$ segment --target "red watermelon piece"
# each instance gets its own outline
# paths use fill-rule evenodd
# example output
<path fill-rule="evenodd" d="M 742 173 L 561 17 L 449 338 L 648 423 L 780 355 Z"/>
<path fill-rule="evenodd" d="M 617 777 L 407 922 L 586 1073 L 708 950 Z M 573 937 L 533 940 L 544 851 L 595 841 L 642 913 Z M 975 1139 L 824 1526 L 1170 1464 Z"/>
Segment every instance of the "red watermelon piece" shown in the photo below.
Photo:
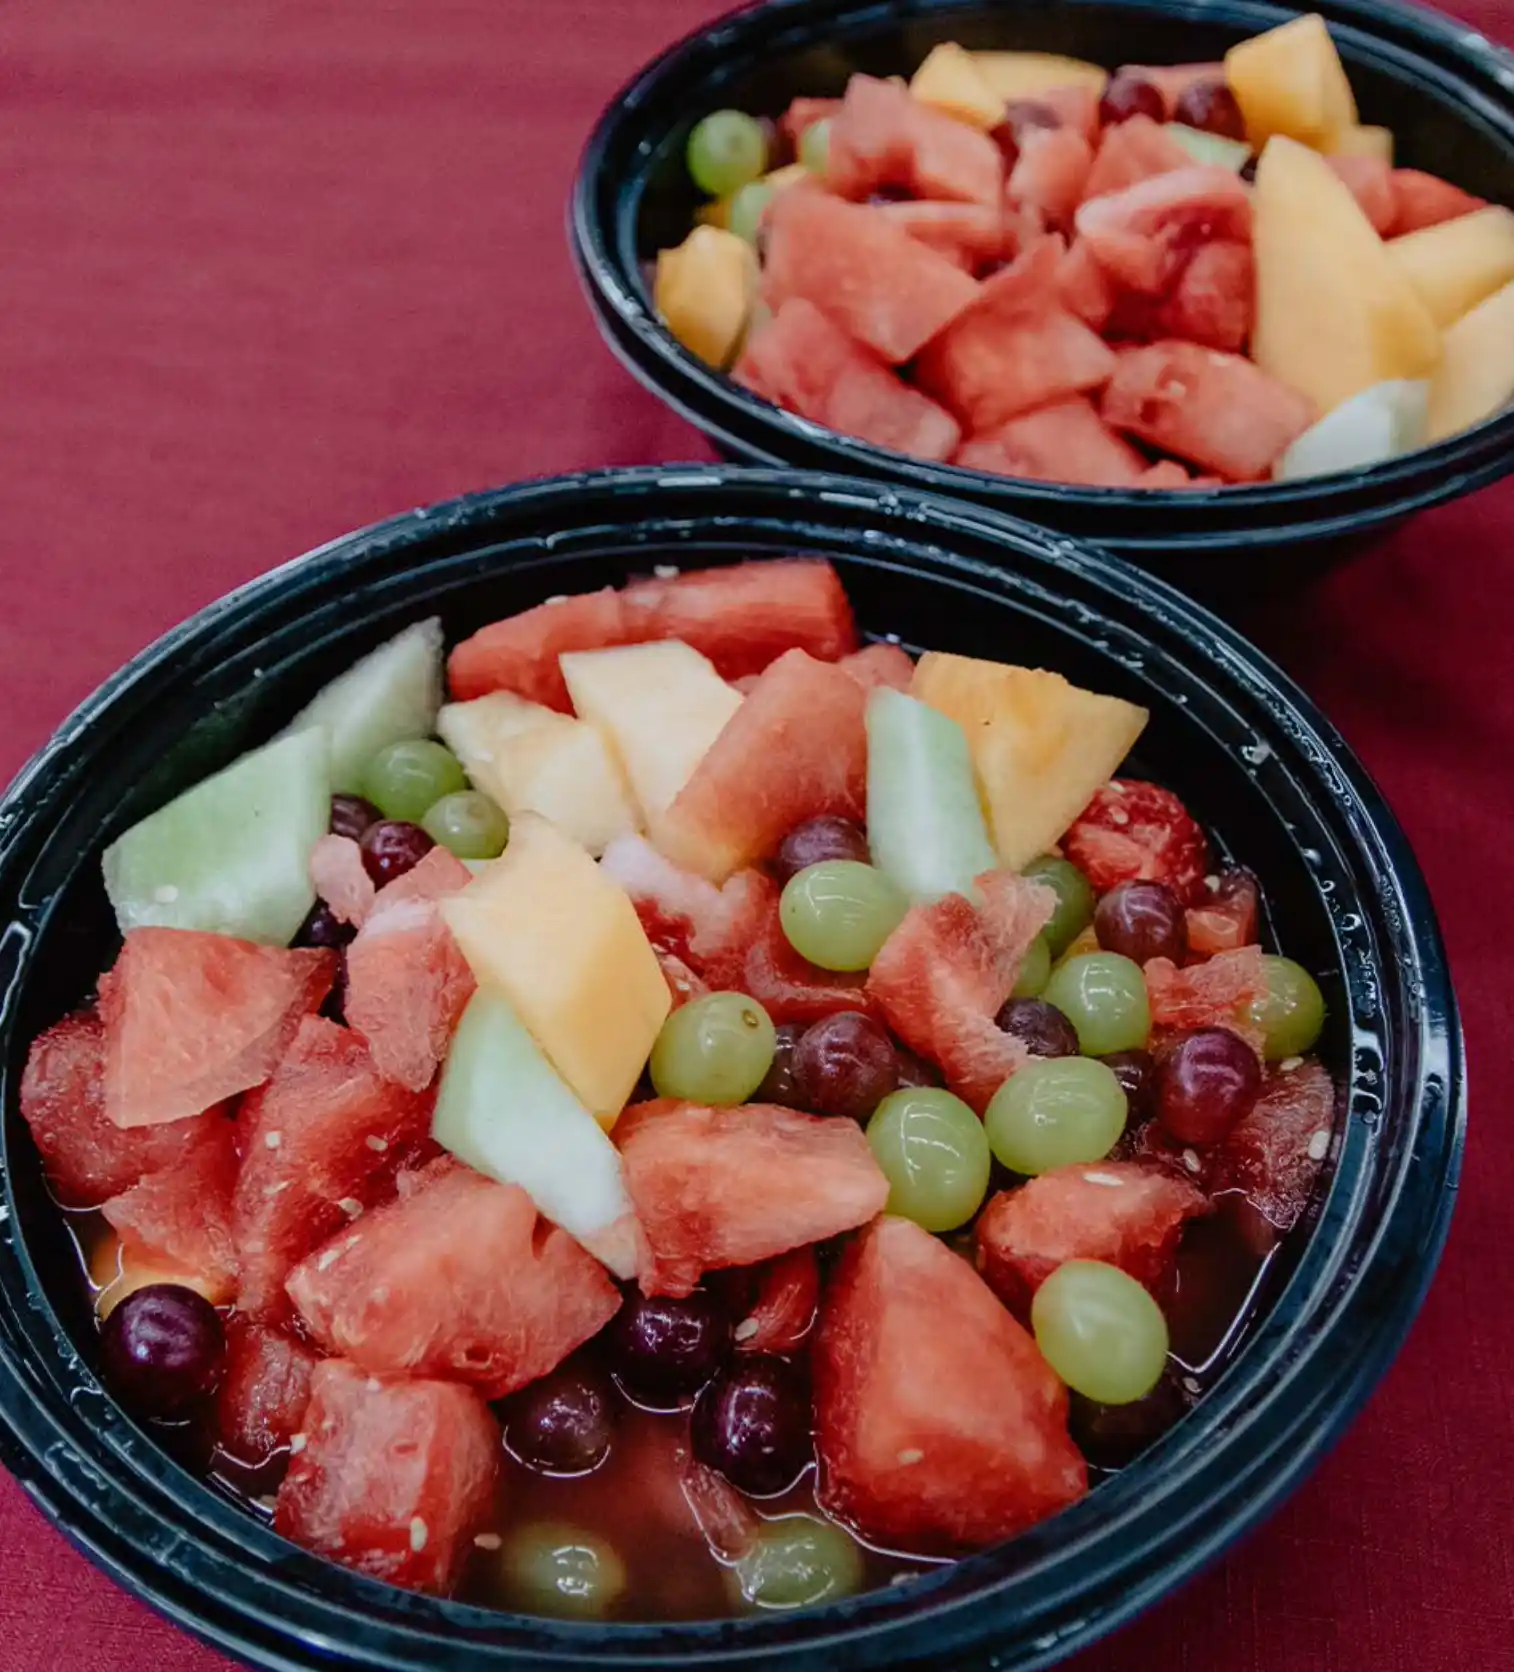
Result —
<path fill-rule="evenodd" d="M 1232 482 L 1263 480 L 1285 448 L 1315 420 L 1313 403 L 1242 356 L 1169 339 L 1123 352 L 1101 400 L 1104 419 L 1114 427 Z"/>
<path fill-rule="evenodd" d="M 981 1114 L 998 1089 L 1027 1059 L 1023 1042 L 998 1028 L 993 1019 L 1011 992 L 1027 949 L 1051 917 L 1055 901 L 1050 889 L 1005 870 L 978 877 L 979 904 L 954 894 L 932 904 L 912 907 L 875 957 L 867 979 L 868 995 L 906 1046 L 939 1066 L 949 1087 Z"/>
<path fill-rule="evenodd" d="M 1141 483 L 1148 461 L 1104 423 L 1093 403 L 1079 394 L 1021 414 L 963 444 L 952 462 L 960 466 L 1005 475 L 1094 486 L 1127 487 Z"/>
<path fill-rule="evenodd" d="M 811 188 L 794 188 L 778 195 L 767 212 L 768 243 L 763 279 L 764 294 L 770 306 L 779 310 L 791 297 L 802 297 L 826 314 L 849 335 L 892 365 L 909 360 L 973 301 L 979 290 L 975 281 L 954 264 L 869 207 L 846 202 Z"/>
<path fill-rule="evenodd" d="M 234 1319 L 227 1331 L 227 1352 L 223 1376 L 216 1398 L 216 1431 L 218 1446 L 242 1466 L 253 1471 L 264 1468 L 287 1447 L 301 1427 L 310 1399 L 312 1377 L 319 1359 L 313 1349 L 285 1333 Z"/>
<path fill-rule="evenodd" d="M 1253 324 L 1255 301 L 1254 259 L 1249 244 L 1218 240 L 1198 246 L 1166 294 L 1153 297 L 1130 291 L 1119 292 L 1106 328 L 1111 335 L 1136 341 L 1179 339 L 1227 352 L 1240 352 L 1245 346 Z"/>
<path fill-rule="evenodd" d="M 760 1002 L 776 1025 L 791 1023 L 807 1025 L 842 1011 L 859 1011 L 876 1016 L 876 1007 L 868 994 L 864 975 L 822 971 L 795 952 L 783 931 L 779 916 L 779 890 L 770 878 L 761 879 L 767 886 L 763 911 L 749 942 L 742 944 L 739 973 L 719 984 L 738 987 Z M 713 984 L 722 967 L 712 961 L 710 978 Z"/>
<path fill-rule="evenodd" d="M 1004 206 L 946 201 L 899 201 L 874 205 L 878 215 L 903 229 L 913 237 L 970 271 L 981 265 L 1003 258 L 1006 254 L 1007 227 Z"/>
<path fill-rule="evenodd" d="M 1084 201 L 1123 191 L 1132 185 L 1163 173 L 1192 167 L 1192 155 L 1159 124 L 1144 115 L 1139 115 L 1104 129 L 1084 189 Z"/>
<path fill-rule="evenodd" d="M 1393 184 L 1394 169 L 1386 159 L 1369 156 L 1329 156 L 1326 160 L 1338 176 L 1349 188 L 1366 217 L 1380 236 L 1388 237 L 1394 229 L 1398 214 L 1398 203 Z"/>
<path fill-rule="evenodd" d="M 1193 165 L 1160 173 L 1113 192 L 1089 199 L 1076 211 L 1076 231 L 1117 286 L 1153 296 L 1165 293 L 1177 279 L 1197 245 L 1216 239 L 1250 244 L 1251 208 L 1249 190 L 1233 170 L 1207 165 Z M 1113 131 L 1121 132 L 1131 124 L 1123 124 Z"/>
<path fill-rule="evenodd" d="M 1262 1031 L 1247 1017 L 1251 1004 L 1265 994 L 1266 984 L 1261 948 L 1254 945 L 1217 953 L 1204 962 L 1179 968 L 1166 958 L 1149 959 L 1144 968 L 1153 1030 L 1176 1031 L 1212 1027 L 1228 1027 L 1260 1050 Z"/>
<path fill-rule="evenodd" d="M 328 833 L 317 840 L 309 860 L 309 874 L 316 893 L 339 921 L 359 927 L 371 912 L 376 894 L 375 884 L 368 872 L 358 843 L 349 837 Z"/>
<path fill-rule="evenodd" d="M 1063 853 L 1084 872 L 1096 894 L 1103 895 L 1123 881 L 1139 880 L 1165 882 L 1185 904 L 1197 899 L 1208 869 L 1208 844 L 1203 832 L 1176 795 L 1160 786 L 1143 781 L 1116 778 L 1100 789 L 1063 838 Z"/>
<path fill-rule="evenodd" d="M 364 1042 L 354 1033 L 320 1017 L 307 1018 L 269 1083 L 245 1101 L 238 1121 L 245 1156 L 232 1201 L 232 1225 L 241 1271 L 240 1309 L 258 1322 L 281 1321 L 291 1312 L 283 1283 L 296 1263 L 359 1215 L 392 1196 L 396 1170 L 429 1140 L 430 1101 L 380 1075 Z"/>
<path fill-rule="evenodd" d="M 786 653 L 769 667 L 718 736 L 665 814 L 663 844 L 674 859 L 716 883 L 772 854 L 790 830 L 809 819 L 833 813 L 860 822 L 865 816 L 867 756 L 865 721 L 866 694 L 859 683 L 835 664 L 823 663 L 797 650 Z"/>
<path fill-rule="evenodd" d="M 812 1350 L 817 1448 L 821 1461 L 820 1499 L 825 1508 L 879 1547 L 954 1554 L 996 1543 L 1046 1518 L 1080 1498 L 1087 1489 L 1086 1465 L 1067 1433 L 1068 1395 L 1024 1328 L 1011 1317 L 968 1263 L 914 1223 L 884 1216 L 849 1247 L 829 1287 Z"/>
<path fill-rule="evenodd" d="M 274 948 L 215 934 L 166 928 L 143 928 L 129 932 L 115 966 L 100 981 L 100 1014 L 105 1030 L 104 1112 L 119 1127 L 134 1127 L 183 1120 L 266 1080 L 304 1016 L 317 1009 L 329 990 L 336 963 L 331 951 Z"/>
<path fill-rule="evenodd" d="M 1399 236 L 1466 215 L 1487 206 L 1487 200 L 1474 196 L 1438 177 L 1418 170 L 1398 168 L 1392 171 L 1391 185 L 1395 204 L 1395 212 L 1391 227 L 1392 236 Z"/>
<path fill-rule="evenodd" d="M 238 1267 L 231 1226 L 231 1202 L 238 1169 L 234 1124 L 217 1113 L 205 1118 L 199 1135 L 173 1162 L 145 1176 L 128 1190 L 105 1201 L 100 1211 L 117 1232 L 126 1255 L 145 1255 L 194 1275 L 206 1293 L 226 1301 L 236 1292 Z"/>
<path fill-rule="evenodd" d="M 449 1377 L 473 1384 L 489 1399 L 498 1399 L 547 1373 L 608 1322 L 620 1305 L 620 1293 L 599 1263 L 563 1230 L 538 1225 L 537 1211 L 526 1193 L 443 1158 L 430 1164 L 397 1199 L 366 1215 L 305 1259 L 289 1276 L 287 1290 L 316 1342 L 378 1374 Z"/>
<path fill-rule="evenodd" d="M 315 1367 L 305 1422 L 305 1445 L 294 1457 L 276 1500 L 274 1526 L 280 1534 L 307 1549 L 366 1575 L 404 1588 L 444 1595 L 454 1589 L 472 1549 L 472 1537 L 492 1508 L 502 1453 L 499 1425 L 478 1393 L 453 1383 L 422 1380 L 393 1381 L 376 1378 L 354 1365 L 334 1359 Z"/>
<path fill-rule="evenodd" d="M 487 626 L 453 648 L 448 661 L 448 678 L 453 700 L 465 701 L 499 690 L 511 691 L 527 699 L 567 713 L 573 712 L 558 660 L 560 654 L 598 649 L 631 641 L 625 636 L 622 595 L 608 586 L 600 591 L 557 599 Z"/>
<path fill-rule="evenodd" d="M 1037 94 L 1033 102 L 1046 107 L 1058 117 L 1062 125 L 1075 131 L 1093 146 L 1097 145 L 1101 133 L 1100 95 L 1093 87 L 1080 84 L 1069 84 L 1048 89 Z"/>
<path fill-rule="evenodd" d="M 838 665 L 862 686 L 864 693 L 883 686 L 906 692 L 913 680 L 914 661 L 900 646 L 889 643 L 874 643 L 843 659 Z"/>
<path fill-rule="evenodd" d="M 724 1109 L 679 1103 L 647 1110 L 616 1128 L 627 1188 L 652 1254 L 639 1279 L 646 1294 L 688 1295 L 708 1270 L 751 1265 L 857 1227 L 882 1212 L 889 1188 L 860 1127 L 851 1121 L 824 1119 L 780 1107 L 756 1104 Z"/>
<path fill-rule="evenodd" d="M 1169 490 L 1186 488 L 1195 485 L 1195 480 L 1181 464 L 1174 460 L 1164 459 L 1155 462 L 1146 469 L 1137 485 L 1145 489 Z"/>
<path fill-rule="evenodd" d="M 1210 1187 L 1217 1198 L 1239 1197 L 1243 1222 L 1261 1252 L 1296 1225 L 1306 1208 L 1328 1148 L 1335 1121 L 1337 1097 L 1332 1079 L 1319 1063 L 1311 1059 L 1289 1069 L 1277 1068 L 1269 1073 L 1261 1095 L 1248 1114 L 1229 1133 L 1215 1155 Z"/>
<path fill-rule="evenodd" d="M 786 300 L 770 321 L 750 335 L 731 376 L 758 395 L 828 428 L 883 448 L 937 461 L 949 456 L 961 435 L 955 419 L 938 404 L 911 387 L 804 298 L 796 296 Z"/>
<path fill-rule="evenodd" d="M 744 1319 L 735 1327 L 734 1336 L 739 1351 L 787 1354 L 797 1352 L 816 1323 L 821 1291 L 821 1272 L 814 1248 L 806 1245 L 783 1254 L 759 1269 L 756 1275 L 757 1291 Z"/>
<path fill-rule="evenodd" d="M 1025 1314 L 1036 1289 L 1067 1260 L 1094 1260 L 1118 1266 L 1155 1293 L 1168 1273 L 1185 1222 L 1210 1210 L 1207 1197 L 1194 1184 L 1167 1171 L 1130 1162 L 1109 1161 L 1058 1168 L 994 1196 L 979 1218 L 975 1229 L 978 1268 L 999 1298 L 1019 1314 Z"/>
<path fill-rule="evenodd" d="M 1257 942 L 1260 896 L 1256 880 L 1246 871 L 1232 870 L 1218 877 L 1205 879 L 1204 891 L 1185 913 L 1190 956 L 1200 960 L 1220 952 L 1234 950 Z"/>
<path fill-rule="evenodd" d="M 1075 237 L 1060 259 L 1055 281 L 1057 293 L 1063 307 L 1097 331 L 1103 330 L 1115 305 L 1115 291 L 1108 277 L 1083 240 Z"/>
<path fill-rule="evenodd" d="M 791 150 L 796 151 L 804 133 L 817 122 L 831 119 L 841 110 L 842 101 L 838 99 L 798 97 L 793 99 L 778 124 L 781 135 L 786 139 Z"/>
<path fill-rule="evenodd" d="M 961 200 L 999 209 L 1003 190 L 1003 161 L 997 145 L 984 134 L 915 99 L 901 86 L 860 74 L 850 78 L 841 110 L 831 119 L 826 184 L 840 196 L 861 199 L 882 188 L 903 188 L 919 199 Z"/>
<path fill-rule="evenodd" d="M 1009 177 L 1007 189 L 1011 202 L 1039 210 L 1048 226 L 1069 227 L 1085 192 L 1095 154 L 1086 136 L 1072 126 L 1046 127 L 1032 126 L 1023 130 L 1018 138 L 1019 154 Z"/>

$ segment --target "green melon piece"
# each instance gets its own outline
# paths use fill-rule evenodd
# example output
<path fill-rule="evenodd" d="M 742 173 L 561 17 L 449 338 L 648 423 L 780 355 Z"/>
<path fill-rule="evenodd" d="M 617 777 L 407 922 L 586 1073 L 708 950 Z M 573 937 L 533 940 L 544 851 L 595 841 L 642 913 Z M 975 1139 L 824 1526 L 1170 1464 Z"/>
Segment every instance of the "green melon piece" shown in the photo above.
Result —
<path fill-rule="evenodd" d="M 1164 131 L 1180 144 L 1193 158 L 1196 163 L 1240 170 L 1252 154 L 1249 144 L 1179 123 L 1167 123 Z"/>
<path fill-rule="evenodd" d="M 316 840 L 327 831 L 330 813 L 329 744 L 325 729 L 316 727 L 278 740 L 247 754 L 134 825 L 105 851 L 102 863 L 106 890 L 123 934 L 146 925 L 205 931 L 272 945 L 288 945 L 315 900 L 307 865 Z"/>
<path fill-rule="evenodd" d="M 318 725 L 325 727 L 331 738 L 331 787 L 334 793 L 361 794 L 365 767 L 380 750 L 397 741 L 432 737 L 442 696 L 443 635 L 439 619 L 433 618 L 414 624 L 370 653 L 324 687 L 286 729 L 290 734 Z"/>

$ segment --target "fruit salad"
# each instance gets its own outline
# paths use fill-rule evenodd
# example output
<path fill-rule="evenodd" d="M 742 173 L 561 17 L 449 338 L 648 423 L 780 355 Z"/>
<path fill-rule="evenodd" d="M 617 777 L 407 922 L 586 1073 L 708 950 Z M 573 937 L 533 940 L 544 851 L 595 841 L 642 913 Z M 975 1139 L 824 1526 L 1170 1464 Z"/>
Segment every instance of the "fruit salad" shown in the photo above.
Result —
<path fill-rule="evenodd" d="M 898 453 L 993 474 L 1097 487 L 1179 490 L 1299 478 L 1369 466 L 1481 423 L 1514 397 L 1514 213 L 1415 168 L 1394 167 L 1394 134 L 1360 122 L 1352 90 L 1323 19 L 1310 14 L 1235 45 L 1221 62 L 1116 69 L 1042 53 L 935 47 L 908 82 L 853 74 L 839 98 L 797 97 L 777 121 L 722 109 L 699 120 L 687 139 L 688 173 L 708 198 L 687 241 L 658 255 L 653 301 L 678 342 L 754 394 L 814 423 Z"/>
<path fill-rule="evenodd" d="M 1271 1256 L 1305 1214 L 1335 1127 L 1335 1088 L 1313 1053 L 1325 1016 L 1314 976 L 1265 944 L 1262 887 L 1221 855 L 1175 794 L 1126 767 L 1147 712 L 1044 670 L 861 640 L 833 566 L 803 557 L 655 577 L 544 603 L 445 647 L 439 621 L 417 622 L 323 688 L 282 733 L 125 830 L 102 857 L 122 944 L 91 998 L 33 1042 L 20 1107 L 89 1277 L 104 1385 L 171 1450 L 304 1549 L 390 1584 L 534 1614 L 607 1619 L 694 1618 L 801 1607 L 909 1578 L 1043 1522 L 1140 1454 L 1200 1399 L 1259 1305 Z"/>

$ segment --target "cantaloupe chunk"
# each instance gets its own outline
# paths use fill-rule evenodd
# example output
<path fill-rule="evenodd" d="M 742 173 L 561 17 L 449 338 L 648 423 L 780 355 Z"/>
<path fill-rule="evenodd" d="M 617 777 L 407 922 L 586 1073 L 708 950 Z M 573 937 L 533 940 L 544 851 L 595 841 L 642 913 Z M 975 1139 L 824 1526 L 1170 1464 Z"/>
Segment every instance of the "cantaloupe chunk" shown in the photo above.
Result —
<path fill-rule="evenodd" d="M 1125 701 L 1080 689 L 1057 673 L 931 651 L 918 662 L 909 693 L 958 722 L 967 737 L 996 852 L 1003 866 L 1018 871 L 1057 841 L 1087 805 L 1094 792 L 1115 773 L 1150 718 L 1146 710 Z"/>
<path fill-rule="evenodd" d="M 1264 371 L 1314 400 L 1322 415 L 1364 388 L 1386 380 L 1420 378 L 1432 371 L 1439 354 L 1439 331 L 1430 312 L 1329 162 L 1317 152 L 1280 134 L 1269 140 L 1258 163 L 1253 200 L 1253 234 L 1256 269 L 1256 313 L 1252 339 L 1252 357 Z"/>
<path fill-rule="evenodd" d="M 1276 133 L 1318 148 L 1328 148 L 1340 134 L 1358 125 L 1353 92 L 1323 18 L 1311 13 L 1238 44 L 1225 55 L 1226 78 L 1242 110 L 1249 141 L 1257 151 Z"/>
<path fill-rule="evenodd" d="M 683 346 L 716 368 L 728 365 L 738 351 L 757 292 L 758 270 L 755 252 L 750 244 L 731 231 L 712 225 L 697 225 L 681 245 L 659 252 L 654 283 L 654 305 L 669 330 Z"/>
<path fill-rule="evenodd" d="M 1386 127 L 1371 125 L 1357 125 L 1340 130 L 1322 147 L 1327 155 L 1367 157 L 1393 164 L 1395 150 L 1394 133 Z"/>
<path fill-rule="evenodd" d="M 981 77 L 995 95 L 1005 101 L 1034 99 L 1048 91 L 1066 86 L 1087 86 L 1101 93 L 1109 78 L 1108 70 L 1092 63 L 1060 55 L 1036 52 L 998 51 L 978 51 L 970 54 Z"/>
<path fill-rule="evenodd" d="M 481 987 L 507 999 L 557 1072 L 602 1125 L 611 1126 L 632 1093 L 670 1006 L 670 992 L 628 894 L 584 849 L 547 820 L 525 813 L 515 822 L 506 851 L 463 889 L 440 902 L 440 910 Z"/>
<path fill-rule="evenodd" d="M 1514 278 L 1514 211 L 1492 204 L 1484 209 L 1390 240 L 1387 249 L 1440 326 L 1448 326 Z"/>
<path fill-rule="evenodd" d="M 1428 430 L 1431 443 L 1445 438 L 1488 418 L 1514 397 L 1514 281 L 1479 303 L 1445 332 L 1441 361 L 1431 381 Z"/>
<path fill-rule="evenodd" d="M 984 131 L 992 129 L 1004 119 L 1006 101 L 989 83 L 975 57 L 955 43 L 945 42 L 934 48 L 919 67 L 909 85 L 910 92 L 918 100 Z"/>

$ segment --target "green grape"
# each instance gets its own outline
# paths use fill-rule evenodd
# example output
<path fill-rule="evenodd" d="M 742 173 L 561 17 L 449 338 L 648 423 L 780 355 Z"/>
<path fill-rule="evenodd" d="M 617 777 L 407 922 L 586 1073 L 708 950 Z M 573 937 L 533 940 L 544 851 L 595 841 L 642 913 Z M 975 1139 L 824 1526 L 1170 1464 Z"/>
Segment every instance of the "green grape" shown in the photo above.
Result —
<path fill-rule="evenodd" d="M 654 1044 L 648 1069 L 657 1095 L 717 1106 L 737 1105 L 746 1101 L 766 1077 L 775 1051 L 775 1029 L 765 1009 L 755 1000 L 739 992 L 717 992 L 680 1007 L 667 1018 Z"/>
<path fill-rule="evenodd" d="M 891 1093 L 879 1103 L 867 1125 L 867 1140 L 891 1188 L 886 1211 L 909 1219 L 934 1234 L 959 1228 L 976 1213 L 987 1191 L 991 1162 L 989 1143 L 982 1123 L 967 1104 L 944 1089 L 911 1086 Z"/>
<path fill-rule="evenodd" d="M 1323 997 L 1315 980 L 1301 965 L 1287 958 L 1270 954 L 1262 956 L 1267 992 L 1251 1004 L 1250 1017 L 1264 1032 L 1264 1055 L 1268 1061 L 1277 1061 L 1308 1052 L 1316 1044 L 1323 1027 L 1325 1012 Z"/>
<path fill-rule="evenodd" d="M 1046 935 L 1042 933 L 1033 940 L 1025 955 L 1011 997 L 1036 997 L 1042 992 L 1050 976 L 1052 957 Z"/>
<path fill-rule="evenodd" d="M 867 969 L 908 908 L 908 900 L 894 882 L 874 866 L 855 860 L 830 860 L 813 864 L 796 873 L 784 888 L 780 905 L 780 921 L 787 940 L 802 957 L 822 968 L 835 971 L 859 971 Z"/>
<path fill-rule="evenodd" d="M 728 1573 L 728 1582 L 741 1601 L 760 1609 L 790 1609 L 811 1606 L 858 1591 L 863 1581 L 862 1555 L 855 1541 L 834 1523 L 805 1515 L 791 1515 L 762 1523 L 753 1546 Z"/>
<path fill-rule="evenodd" d="M 752 117 L 740 111 L 727 109 L 713 112 L 694 126 L 687 143 L 686 160 L 689 173 L 697 186 L 713 198 L 726 196 L 760 177 L 767 168 L 767 140 L 761 125 Z"/>
<path fill-rule="evenodd" d="M 363 793 L 387 819 L 419 823 L 436 801 L 467 788 L 467 779 L 459 760 L 442 744 L 432 740 L 416 739 L 392 743 L 370 759 L 363 776 Z"/>
<path fill-rule="evenodd" d="M 743 186 L 732 196 L 727 223 L 729 230 L 755 246 L 757 242 L 761 219 L 774 193 L 774 187 L 766 181 L 758 179 Z"/>
<path fill-rule="evenodd" d="M 432 838 L 459 858 L 467 860 L 489 860 L 502 853 L 508 840 L 509 827 L 506 815 L 491 799 L 477 791 L 465 790 L 445 795 L 428 809 L 421 825 Z"/>
<path fill-rule="evenodd" d="M 1107 1155 L 1123 1133 L 1127 1112 L 1127 1098 L 1116 1076 L 1107 1065 L 1087 1057 L 1032 1058 L 1001 1086 L 986 1109 L 984 1128 L 993 1153 L 1003 1165 L 1018 1173 L 1035 1176 L 1062 1166 L 1099 1161 Z"/>
<path fill-rule="evenodd" d="M 828 118 L 810 124 L 804 131 L 798 143 L 797 152 L 799 162 L 811 173 L 824 178 L 828 169 L 831 124 Z"/>
<path fill-rule="evenodd" d="M 1083 873 L 1068 860 L 1047 854 L 1037 859 L 1024 869 L 1023 876 L 1049 885 L 1057 895 L 1057 906 L 1044 932 L 1053 958 L 1059 958 L 1093 918 L 1095 901 L 1092 889 Z"/>
<path fill-rule="evenodd" d="M 615 1550 L 596 1535 L 564 1523 L 534 1523 L 515 1530 L 506 1544 L 501 1557 L 507 1587 L 514 1605 L 526 1612 L 580 1619 L 604 1617 L 621 1597 L 626 1587 L 625 1565 Z"/>
<path fill-rule="evenodd" d="M 1130 1404 L 1151 1392 L 1161 1377 L 1168 1351 L 1168 1330 L 1161 1308 L 1142 1285 L 1118 1267 L 1092 1260 L 1071 1260 L 1060 1265 L 1042 1284 L 1032 1300 L 1031 1317 L 1037 1345 L 1056 1374 L 1073 1390 L 1103 1405 Z"/>
<path fill-rule="evenodd" d="M 1072 957 L 1054 970 L 1039 996 L 1066 1014 L 1078 1034 L 1080 1049 L 1089 1056 L 1104 1056 L 1115 1052 L 1145 1047 L 1151 1026 L 1149 1003 L 1143 972 L 1135 962 L 1116 953 L 1096 952 Z"/>

